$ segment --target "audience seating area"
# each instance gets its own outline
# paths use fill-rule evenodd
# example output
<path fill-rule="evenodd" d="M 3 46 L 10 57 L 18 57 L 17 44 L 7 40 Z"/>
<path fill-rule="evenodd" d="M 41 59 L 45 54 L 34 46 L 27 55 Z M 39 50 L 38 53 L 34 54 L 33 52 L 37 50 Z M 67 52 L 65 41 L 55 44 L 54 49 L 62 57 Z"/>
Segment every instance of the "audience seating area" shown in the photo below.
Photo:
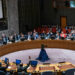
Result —
<path fill-rule="evenodd" d="M 50 28 L 46 26 L 47 27 L 40 27 L 36 28 L 32 31 L 28 31 L 30 32 L 24 34 L 22 33 L 18 34 L 14 33 L 8 36 L 7 36 L 3 33 L 2 32 L 2 37 L 0 39 L 0 45 L 5 45 L 9 43 L 19 42 L 20 41 L 31 40 L 35 40 L 40 39 L 38 40 L 46 39 L 57 40 L 61 40 L 59 39 L 64 40 L 75 40 L 75 30 L 69 27 L 66 27 L 62 29 L 60 28 L 56 28 L 55 26 Z"/>

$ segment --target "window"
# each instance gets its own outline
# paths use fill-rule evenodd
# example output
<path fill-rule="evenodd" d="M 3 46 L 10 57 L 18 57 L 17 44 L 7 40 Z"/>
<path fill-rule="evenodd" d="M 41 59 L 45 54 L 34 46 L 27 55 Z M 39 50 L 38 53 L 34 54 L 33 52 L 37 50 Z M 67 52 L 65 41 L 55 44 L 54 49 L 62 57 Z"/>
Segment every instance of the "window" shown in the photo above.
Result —
<path fill-rule="evenodd" d="M 2 5 L 2 0 L 0 0 L 0 19 L 3 18 L 3 14 Z"/>
<path fill-rule="evenodd" d="M 70 6 L 71 8 L 75 8 L 75 1 L 70 1 Z"/>
<path fill-rule="evenodd" d="M 75 0 L 53 0 L 53 8 L 75 8 Z"/>
<path fill-rule="evenodd" d="M 6 0 L 0 0 L 0 31 L 8 29 L 7 19 L 7 15 L 6 4 Z"/>

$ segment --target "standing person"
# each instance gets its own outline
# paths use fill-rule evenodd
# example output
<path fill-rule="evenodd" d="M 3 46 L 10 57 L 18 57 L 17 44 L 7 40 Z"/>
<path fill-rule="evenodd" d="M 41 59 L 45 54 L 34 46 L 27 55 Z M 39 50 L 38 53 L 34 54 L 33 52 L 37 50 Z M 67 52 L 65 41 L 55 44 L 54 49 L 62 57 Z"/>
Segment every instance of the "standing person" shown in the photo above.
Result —
<path fill-rule="evenodd" d="M 5 34 L 3 32 L 2 37 L 2 41 L 5 46 L 7 43 L 7 38 Z"/>
<path fill-rule="evenodd" d="M 18 40 L 18 35 L 15 33 L 14 32 L 13 38 L 16 43 Z"/>
<path fill-rule="evenodd" d="M 31 40 L 31 35 L 29 31 L 28 33 L 28 39 L 26 40 Z"/>
<path fill-rule="evenodd" d="M 42 62 L 48 61 L 49 59 L 49 58 L 44 48 L 44 47 L 43 43 L 41 46 L 41 50 L 39 55 L 38 58 L 35 59 L 38 60 Z"/>
<path fill-rule="evenodd" d="M 56 32 L 56 39 L 59 40 L 60 38 L 59 32 Z"/>

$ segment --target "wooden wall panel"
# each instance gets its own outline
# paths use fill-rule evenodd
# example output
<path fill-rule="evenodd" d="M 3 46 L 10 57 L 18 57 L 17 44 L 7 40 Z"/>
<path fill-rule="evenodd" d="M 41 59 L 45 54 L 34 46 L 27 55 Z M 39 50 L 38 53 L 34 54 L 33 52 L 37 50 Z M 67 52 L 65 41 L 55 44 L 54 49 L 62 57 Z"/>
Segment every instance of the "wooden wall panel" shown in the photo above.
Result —
<path fill-rule="evenodd" d="M 59 40 L 35 40 L 33 41 L 27 41 L 14 43 L 1 46 L 0 47 L 0 56 L 2 56 L 6 54 L 14 52 L 23 50 L 32 49 L 41 48 L 41 44 L 44 44 L 46 46 L 44 47 L 51 48 L 61 48 L 66 49 L 75 50 L 75 42 L 73 41 Z"/>

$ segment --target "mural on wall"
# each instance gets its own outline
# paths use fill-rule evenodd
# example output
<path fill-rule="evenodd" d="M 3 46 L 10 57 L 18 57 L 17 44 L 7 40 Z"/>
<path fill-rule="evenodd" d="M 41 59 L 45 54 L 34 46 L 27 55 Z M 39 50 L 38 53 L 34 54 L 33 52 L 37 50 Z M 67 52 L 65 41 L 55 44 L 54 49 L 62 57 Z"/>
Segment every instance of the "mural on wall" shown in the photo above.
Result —
<path fill-rule="evenodd" d="M 6 8 L 6 1 L 4 0 L 0 0 L 0 31 L 8 29 L 7 21 L 7 17 Z"/>

